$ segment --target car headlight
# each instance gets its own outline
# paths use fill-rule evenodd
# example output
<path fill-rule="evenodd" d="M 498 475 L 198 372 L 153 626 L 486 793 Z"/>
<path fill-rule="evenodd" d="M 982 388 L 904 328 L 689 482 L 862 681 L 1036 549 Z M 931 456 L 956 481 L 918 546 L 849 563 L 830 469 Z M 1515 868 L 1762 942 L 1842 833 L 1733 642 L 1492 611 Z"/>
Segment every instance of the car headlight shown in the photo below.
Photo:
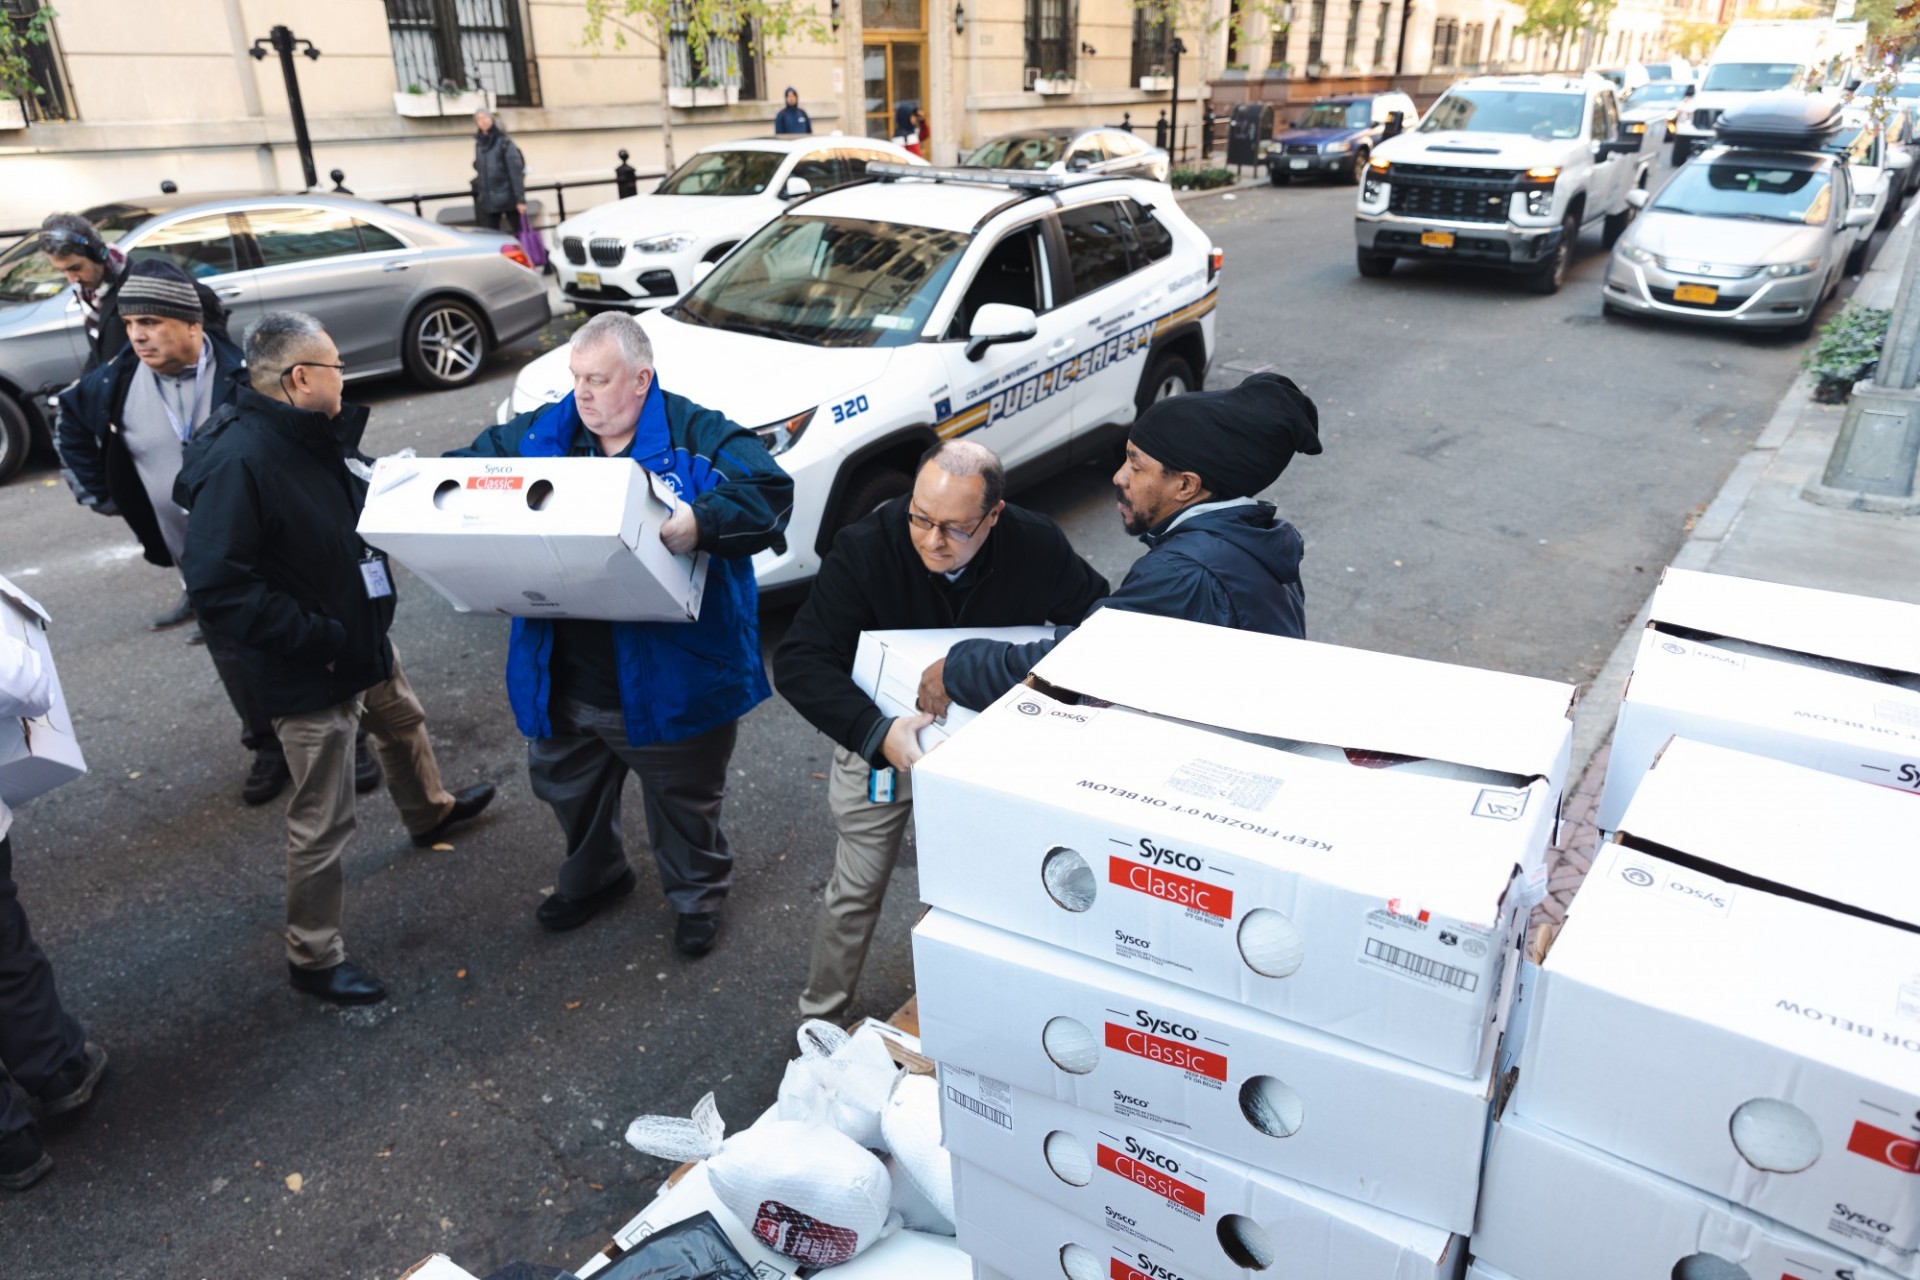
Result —
<path fill-rule="evenodd" d="M 1656 255 L 1636 245 L 1622 243 L 1619 248 L 1620 254 L 1628 260 L 1632 262 L 1644 265 L 1651 265 L 1657 262 Z"/>
<path fill-rule="evenodd" d="M 681 251 L 694 242 L 693 233 L 685 232 L 672 232 L 658 235 L 633 242 L 633 249 L 643 253 L 671 253 Z"/>
<path fill-rule="evenodd" d="M 1324 145 L 1323 151 L 1327 153 L 1344 153 L 1352 150 L 1352 144 L 1349 140 L 1340 142 L 1331 142 Z"/>
<path fill-rule="evenodd" d="M 1765 270 L 1766 275 L 1773 278 L 1783 278 L 1803 276 L 1813 273 L 1820 265 L 1820 260 L 1813 260 L 1769 265 Z"/>
<path fill-rule="evenodd" d="M 817 411 L 816 407 L 777 421 L 755 428 L 755 433 L 771 455 L 778 456 L 793 447 L 805 430 Z"/>

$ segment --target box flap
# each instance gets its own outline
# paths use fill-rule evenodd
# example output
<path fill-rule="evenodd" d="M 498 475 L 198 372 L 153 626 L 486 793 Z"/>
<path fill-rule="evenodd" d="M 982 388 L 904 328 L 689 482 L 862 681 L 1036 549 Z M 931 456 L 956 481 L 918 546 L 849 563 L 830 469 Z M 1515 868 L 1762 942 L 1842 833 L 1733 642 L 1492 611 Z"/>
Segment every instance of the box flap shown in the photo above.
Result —
<path fill-rule="evenodd" d="M 1718 746 L 1677 737 L 1670 741 L 1638 788 L 1620 824 L 1620 843 L 1707 873 L 1875 919 L 1920 927 L 1920 796 Z M 1911 784 L 1920 789 L 1920 765 Z"/>
<path fill-rule="evenodd" d="M 1650 626 L 1667 625 L 1905 673 L 1920 673 L 1920 605 L 1668 567 L 1651 603 Z"/>
<path fill-rule="evenodd" d="M 10 579 L 0 576 L 0 598 L 27 613 L 37 617 L 43 626 L 48 626 L 51 622 L 50 615 L 30 596 L 20 589 Z"/>
<path fill-rule="evenodd" d="M 400 1280 L 479 1280 L 469 1272 L 451 1261 L 445 1254 L 433 1254 L 415 1264 L 402 1274 Z"/>
<path fill-rule="evenodd" d="M 1251 734 L 1466 764 L 1524 777 L 1553 777 L 1565 754 L 1575 690 L 1571 684 L 1242 631 L 1106 608 L 1093 615 L 1036 666 L 1032 675 L 1054 687 L 1151 713 Z"/>

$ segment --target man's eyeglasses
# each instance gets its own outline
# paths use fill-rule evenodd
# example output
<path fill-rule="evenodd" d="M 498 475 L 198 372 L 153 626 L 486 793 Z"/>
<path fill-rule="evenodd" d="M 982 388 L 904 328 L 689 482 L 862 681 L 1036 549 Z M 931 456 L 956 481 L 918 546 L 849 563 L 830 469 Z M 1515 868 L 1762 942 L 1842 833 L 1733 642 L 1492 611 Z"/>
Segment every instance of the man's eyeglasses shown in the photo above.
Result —
<path fill-rule="evenodd" d="M 332 363 L 312 361 L 300 361 L 291 363 L 285 367 L 288 372 L 296 368 L 305 367 L 328 368 L 342 373 L 347 366 L 343 363 Z"/>
<path fill-rule="evenodd" d="M 993 512 L 987 512 L 970 527 L 963 528 L 959 526 L 937 522 L 909 508 L 906 515 L 912 527 L 924 533 L 938 533 L 945 537 L 962 544 L 970 542 Z"/>

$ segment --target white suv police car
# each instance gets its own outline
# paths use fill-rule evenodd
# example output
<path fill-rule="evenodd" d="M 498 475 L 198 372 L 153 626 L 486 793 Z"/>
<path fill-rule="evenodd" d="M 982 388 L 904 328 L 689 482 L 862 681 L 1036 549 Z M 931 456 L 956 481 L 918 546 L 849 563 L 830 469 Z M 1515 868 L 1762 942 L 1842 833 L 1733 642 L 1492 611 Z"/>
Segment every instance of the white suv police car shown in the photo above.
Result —
<path fill-rule="evenodd" d="M 910 488 L 913 463 L 936 440 L 968 436 L 996 450 L 1017 486 L 1086 459 L 1109 459 L 1140 407 L 1200 386 L 1212 357 L 1221 254 L 1161 185 L 1143 180 L 988 170 L 872 165 L 866 181 L 796 201 L 719 263 L 674 307 L 641 315 L 663 386 L 755 427 L 797 485 L 786 549 L 755 558 L 763 590 L 809 582 L 837 529 Z M 562 398 L 571 387 L 564 347 L 529 364 L 500 408 L 501 419 Z"/>

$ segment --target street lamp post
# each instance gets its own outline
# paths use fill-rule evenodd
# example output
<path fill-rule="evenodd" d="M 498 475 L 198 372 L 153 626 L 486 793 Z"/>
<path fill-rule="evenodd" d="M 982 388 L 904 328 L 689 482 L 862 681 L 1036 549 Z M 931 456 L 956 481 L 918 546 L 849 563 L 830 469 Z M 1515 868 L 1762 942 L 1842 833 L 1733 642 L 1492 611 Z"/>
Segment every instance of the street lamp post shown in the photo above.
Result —
<path fill-rule="evenodd" d="M 1178 132 L 1178 106 L 1180 98 L 1180 59 L 1187 51 L 1182 40 L 1177 35 L 1173 38 L 1170 48 L 1172 60 L 1172 99 L 1169 118 L 1169 140 L 1173 149 L 1173 164 L 1178 166 L 1180 155 L 1180 140 Z"/>
<path fill-rule="evenodd" d="M 1873 379 L 1855 384 L 1823 476 L 1804 490 L 1805 497 L 1819 503 L 1887 514 L 1920 515 L 1916 484 L 1920 479 L 1920 319 L 1920 250 L 1909 240 L 1888 331 Z"/>
<path fill-rule="evenodd" d="M 302 51 L 309 60 L 316 60 L 322 55 L 310 41 L 298 38 L 286 25 L 274 25 L 268 37 L 256 40 L 249 52 L 255 60 L 265 60 L 269 48 L 279 56 L 298 150 L 301 160 L 306 191 L 318 186 L 318 178 L 294 61 L 295 47 L 304 46 Z"/>

